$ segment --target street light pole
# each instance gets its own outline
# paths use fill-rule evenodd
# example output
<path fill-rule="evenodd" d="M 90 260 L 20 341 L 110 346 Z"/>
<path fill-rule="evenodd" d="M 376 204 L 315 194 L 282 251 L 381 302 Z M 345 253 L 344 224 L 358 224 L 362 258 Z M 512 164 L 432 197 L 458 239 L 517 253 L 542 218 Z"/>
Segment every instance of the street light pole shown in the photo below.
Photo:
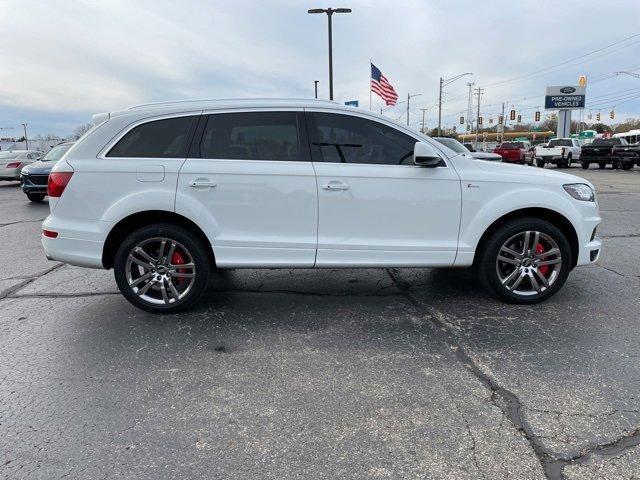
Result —
<path fill-rule="evenodd" d="M 440 76 L 439 83 L 439 91 L 438 110 L 439 108 L 438 115 L 438 129 L 437 127 L 438 137 L 441 133 L 441 123 L 442 103 L 442 99 L 443 87 L 448 85 L 461 78 L 467 75 L 474 75 L 470 72 L 465 72 L 467 73 L 460 74 L 454 77 L 445 80 Z"/>
<path fill-rule="evenodd" d="M 407 98 L 406 115 L 407 126 L 411 125 L 410 124 L 410 120 L 409 115 L 410 117 L 410 110 L 409 112 L 410 106 L 410 98 L 411 98 L 422 95 L 423 94 L 415 94 L 413 95 L 407 94 Z"/>
<path fill-rule="evenodd" d="M 328 8 L 326 9 L 312 9 L 308 10 L 308 14 L 317 14 L 326 13 L 328 18 L 328 39 L 329 61 L 329 94 L 330 100 L 333 100 L 333 70 L 332 47 L 332 15 L 335 13 L 350 13 L 353 11 L 348 8 Z"/>
<path fill-rule="evenodd" d="M 317 100 L 318 96 L 318 85 L 319 81 L 318 80 L 314 80 L 315 97 Z"/>
<path fill-rule="evenodd" d="M 28 142 L 27 131 L 27 123 L 22 123 L 22 125 L 24 129 L 24 136 L 25 140 L 26 150 L 29 150 Z"/>

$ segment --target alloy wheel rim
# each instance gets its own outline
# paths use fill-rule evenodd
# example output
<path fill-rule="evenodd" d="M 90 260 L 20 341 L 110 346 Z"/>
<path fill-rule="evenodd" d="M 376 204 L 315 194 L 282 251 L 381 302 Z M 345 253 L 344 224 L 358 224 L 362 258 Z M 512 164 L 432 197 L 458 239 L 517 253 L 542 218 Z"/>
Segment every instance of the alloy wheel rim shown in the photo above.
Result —
<path fill-rule="evenodd" d="M 138 243 L 130 252 L 127 258 L 125 269 L 126 279 L 130 288 L 143 301 L 158 305 L 168 305 L 173 304 L 184 298 L 192 290 L 196 276 L 196 268 L 191 254 L 186 247 L 172 239 L 164 237 L 154 237 Z"/>
<path fill-rule="evenodd" d="M 542 232 L 531 230 L 527 230 L 512 236 L 500 248 L 496 261 L 496 269 L 499 280 L 504 288 L 513 293 L 523 296 L 532 296 L 541 294 L 552 286 L 558 279 L 562 266 L 562 257 L 560 249 L 556 241 L 550 236 Z"/>

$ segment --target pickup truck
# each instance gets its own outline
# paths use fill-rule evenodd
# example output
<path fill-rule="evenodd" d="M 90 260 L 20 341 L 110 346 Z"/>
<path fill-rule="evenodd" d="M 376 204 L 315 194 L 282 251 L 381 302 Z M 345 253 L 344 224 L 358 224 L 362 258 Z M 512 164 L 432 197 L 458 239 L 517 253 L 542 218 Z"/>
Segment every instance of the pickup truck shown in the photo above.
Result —
<path fill-rule="evenodd" d="M 617 146 L 625 146 L 629 144 L 622 138 L 595 138 L 591 144 L 585 145 L 582 146 L 580 158 L 580 162 L 583 169 L 588 169 L 591 163 L 597 163 L 600 169 L 604 169 L 607 164 L 611 164 L 615 168 L 618 166 L 613 155 L 613 149 Z"/>
<path fill-rule="evenodd" d="M 629 170 L 636 164 L 640 167 L 640 143 L 634 143 L 636 144 L 614 145 L 612 151 L 613 163 L 614 169 L 619 167 L 625 170 Z"/>
<path fill-rule="evenodd" d="M 545 164 L 550 163 L 554 164 L 559 168 L 567 167 L 571 166 L 572 161 L 579 161 L 581 153 L 581 146 L 578 140 L 570 138 L 551 139 L 547 144 L 535 147 L 535 153 L 536 165 L 541 168 L 544 168 Z"/>
<path fill-rule="evenodd" d="M 526 143 L 517 141 L 515 142 L 504 142 L 494 148 L 493 152 L 501 156 L 503 162 L 510 163 L 517 163 L 533 165 L 533 157 L 530 146 Z"/>

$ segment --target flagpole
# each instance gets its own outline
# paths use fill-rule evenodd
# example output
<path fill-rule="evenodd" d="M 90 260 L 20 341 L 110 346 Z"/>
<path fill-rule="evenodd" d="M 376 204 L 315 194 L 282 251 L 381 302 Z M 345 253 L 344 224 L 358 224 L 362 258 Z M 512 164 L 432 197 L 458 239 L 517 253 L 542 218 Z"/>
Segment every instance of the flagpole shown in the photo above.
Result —
<path fill-rule="evenodd" d="M 372 111 L 372 100 L 371 81 L 371 71 L 372 59 L 370 59 L 369 78 L 368 85 L 369 83 L 370 95 L 370 111 Z"/>

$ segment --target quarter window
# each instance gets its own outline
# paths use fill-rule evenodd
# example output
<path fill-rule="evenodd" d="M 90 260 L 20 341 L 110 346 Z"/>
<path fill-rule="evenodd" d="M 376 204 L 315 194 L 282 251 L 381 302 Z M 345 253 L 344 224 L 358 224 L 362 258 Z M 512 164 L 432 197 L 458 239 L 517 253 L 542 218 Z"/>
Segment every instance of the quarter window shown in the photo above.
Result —
<path fill-rule="evenodd" d="M 317 131 L 317 141 L 313 143 L 319 146 L 324 162 L 345 163 L 407 165 L 412 164 L 413 151 L 417 140 L 395 129 L 374 121 L 355 116 L 324 113 L 315 113 L 314 115 Z"/>
<path fill-rule="evenodd" d="M 306 140 L 302 114 L 294 112 L 247 112 L 243 113 L 235 113 L 213 114 L 209 116 L 203 135 L 200 147 L 201 158 L 216 159 L 232 159 L 286 161 L 310 161 L 310 153 Z"/>
<path fill-rule="evenodd" d="M 197 117 L 187 116 L 153 121 L 137 126 L 129 132 L 107 153 L 107 157 L 177 158 L 186 158 L 189 145 L 190 128 Z"/>

